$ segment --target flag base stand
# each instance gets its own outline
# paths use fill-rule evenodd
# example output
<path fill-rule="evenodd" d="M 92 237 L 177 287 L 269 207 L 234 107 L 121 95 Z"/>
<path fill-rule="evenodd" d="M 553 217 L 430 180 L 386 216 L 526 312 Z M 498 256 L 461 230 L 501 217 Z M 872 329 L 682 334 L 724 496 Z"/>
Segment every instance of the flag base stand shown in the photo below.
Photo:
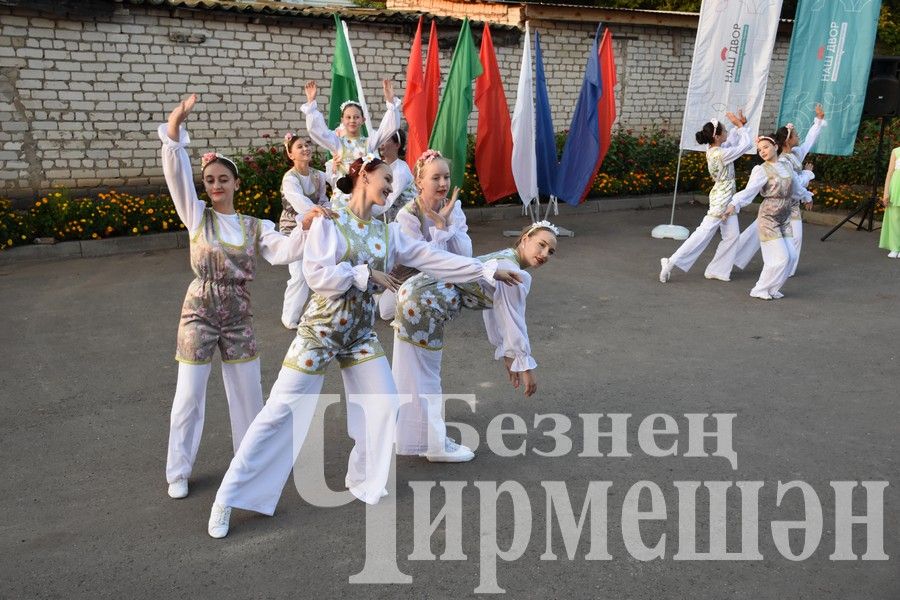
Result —
<path fill-rule="evenodd" d="M 670 238 L 676 240 L 686 240 L 689 236 L 689 230 L 685 227 L 672 224 L 664 224 L 654 227 L 651 233 L 651 237 L 658 239 Z"/>
<path fill-rule="evenodd" d="M 531 202 L 523 206 L 523 215 L 527 215 L 531 217 L 532 223 L 538 222 L 540 214 L 540 202 L 537 197 Z M 547 221 L 552 209 L 554 215 L 558 215 L 558 200 L 555 196 L 551 195 L 543 220 Z M 558 236 L 563 237 L 574 237 L 575 233 L 571 230 L 557 225 L 554 226 L 558 229 Z M 519 230 L 503 230 L 503 237 L 518 237 L 523 233 Z"/>

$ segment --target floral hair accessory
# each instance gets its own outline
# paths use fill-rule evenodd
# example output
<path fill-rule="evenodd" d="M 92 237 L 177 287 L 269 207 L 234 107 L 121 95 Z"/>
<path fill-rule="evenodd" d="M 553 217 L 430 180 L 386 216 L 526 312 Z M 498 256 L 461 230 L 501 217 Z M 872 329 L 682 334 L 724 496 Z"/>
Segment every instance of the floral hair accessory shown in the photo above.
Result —
<path fill-rule="evenodd" d="M 291 141 L 295 138 L 299 137 L 298 133 L 291 132 L 287 132 L 284 136 L 284 145 L 287 150 L 289 150 Z"/>
<path fill-rule="evenodd" d="M 765 140 L 770 142 L 774 145 L 776 146 L 778 145 L 776 141 L 772 138 L 768 136 L 758 136 L 757 135 L 756 140 L 757 145 L 760 141 Z"/>
<path fill-rule="evenodd" d="M 362 159 L 361 169 L 365 168 L 369 164 L 373 161 L 379 159 L 379 157 L 372 153 L 368 153 L 361 157 Z"/>
<path fill-rule="evenodd" d="M 237 166 L 232 160 L 225 156 L 217 152 L 209 152 L 202 155 L 201 160 L 201 169 L 205 169 L 209 164 L 217 159 L 225 161 L 231 164 L 235 171 L 238 171 Z"/>
<path fill-rule="evenodd" d="M 340 111 L 342 114 L 346 107 L 351 106 L 355 106 L 362 111 L 362 106 L 358 101 L 352 100 L 346 100 L 340 104 Z"/>
<path fill-rule="evenodd" d="M 787 130 L 792 131 L 796 128 L 795 127 L 793 123 L 787 123 L 785 126 Z"/>
<path fill-rule="evenodd" d="M 423 165 L 429 163 L 436 158 L 443 158 L 442 154 L 439 150 L 428 149 L 419 157 L 417 162 L 421 162 Z"/>
<path fill-rule="evenodd" d="M 714 132 L 718 130 L 719 126 L 719 122 L 717 118 L 712 118 L 711 117 L 710 122 L 713 126 L 714 130 Z"/>
<path fill-rule="evenodd" d="M 558 236 L 559 235 L 559 231 L 558 227 L 546 220 L 542 220 L 533 223 L 525 233 L 525 237 L 529 235 L 536 230 L 541 229 L 546 229 Z"/>

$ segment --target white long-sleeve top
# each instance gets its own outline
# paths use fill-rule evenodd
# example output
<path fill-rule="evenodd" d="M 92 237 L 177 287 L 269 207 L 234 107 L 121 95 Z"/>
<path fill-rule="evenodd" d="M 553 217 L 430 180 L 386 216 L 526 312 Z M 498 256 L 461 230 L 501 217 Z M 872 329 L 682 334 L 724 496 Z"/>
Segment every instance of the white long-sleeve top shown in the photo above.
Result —
<path fill-rule="evenodd" d="M 735 127 L 730 130 L 726 139 L 719 147 L 718 157 L 724 165 L 729 166 L 746 153 L 753 147 L 753 143 L 750 137 L 749 132 L 747 127 Z M 716 181 L 728 179 L 734 179 L 734 172 L 733 167 L 727 168 L 716 174 L 711 174 Z"/>
<path fill-rule="evenodd" d="M 310 167 L 310 175 L 303 175 L 291 169 L 283 175 L 281 190 L 283 195 L 300 218 L 313 207 L 317 205 L 326 208 L 331 208 L 327 197 L 325 181 L 326 174 Z M 320 182 L 313 195 L 308 195 L 304 190 L 304 184 L 307 189 L 313 188 L 310 179 L 314 172 L 320 177 Z"/>
<path fill-rule="evenodd" d="M 737 212 L 746 205 L 750 204 L 761 191 L 768 181 L 768 175 L 763 164 L 755 166 L 752 170 L 746 187 L 735 194 L 729 204 L 735 208 Z M 790 197 L 806 202 L 810 201 L 812 197 L 811 193 L 803 186 L 799 177 L 789 166 L 780 161 L 776 161 L 772 167 L 783 177 L 790 175 L 792 181 Z"/>
<path fill-rule="evenodd" d="M 463 256 L 472 256 L 472 243 L 468 231 L 465 214 L 461 207 L 461 202 L 457 200 L 450 216 L 450 225 L 445 229 L 439 229 L 427 215 L 422 217 L 424 221 L 425 233 L 423 234 L 422 222 L 419 217 L 407 210 L 402 210 L 397 214 L 395 221 L 400 227 L 404 234 L 414 239 L 430 243 L 435 248 Z"/>
<path fill-rule="evenodd" d="M 165 179 L 177 213 L 191 236 L 201 225 L 206 204 L 198 198 L 186 146 L 190 144 L 190 138 L 185 127 L 180 127 L 179 140 L 173 140 L 168 136 L 166 123 L 158 126 L 158 134 L 162 144 L 161 157 Z M 260 225 L 259 252 L 270 264 L 288 264 L 302 258 L 306 234 L 301 227 L 296 227 L 291 236 L 286 236 L 277 231 L 274 223 L 268 220 L 259 219 Z M 224 214 L 216 212 L 219 237 L 223 241 L 230 244 L 241 245 L 244 241 L 244 233 L 238 214 Z"/>
<path fill-rule="evenodd" d="M 312 140 L 335 155 L 340 155 L 344 149 L 340 138 L 336 132 L 328 128 L 323 115 L 318 109 L 316 100 L 301 105 L 301 110 L 306 116 L 306 126 Z M 401 102 L 396 96 L 391 103 L 386 103 L 387 109 L 376 132 L 366 139 L 366 147 L 369 153 L 377 155 L 378 149 L 401 125 L 402 114 L 400 110 Z M 334 178 L 341 176 L 341 173 L 328 173 Z M 345 162 L 347 157 L 341 157 Z M 334 181 L 329 182 L 334 185 Z"/>
<path fill-rule="evenodd" d="M 369 268 L 367 264 L 353 264 L 343 258 L 348 249 L 346 239 L 331 220 L 322 218 L 314 220 L 307 237 L 302 270 L 307 283 L 313 291 L 330 300 L 337 299 L 353 286 L 360 290 L 366 290 L 369 282 Z M 451 283 L 463 283 L 481 280 L 491 283 L 498 266 L 498 260 L 481 261 L 473 258 L 460 256 L 432 248 L 428 243 L 410 238 L 403 233 L 396 222 L 388 224 L 388 243 L 385 272 L 389 272 L 395 264 L 404 264 L 429 274 L 437 279 Z"/>
<path fill-rule="evenodd" d="M 494 281 L 482 282 L 482 288 L 493 293 L 493 308 L 483 311 L 483 319 L 488 339 L 495 348 L 495 361 L 508 357 L 513 359 L 510 371 L 520 372 L 537 368 L 537 363 L 532 356 L 525 317 L 526 301 L 532 280 L 530 274 L 520 269 L 518 265 L 502 258 L 499 262 L 499 268 L 517 270 L 523 281 L 520 285 L 510 286 Z"/>
<path fill-rule="evenodd" d="M 823 127 L 827 126 L 827 122 L 823 119 L 815 118 L 812 126 L 801 144 L 793 148 L 789 154 L 784 154 L 779 158 L 789 162 L 792 169 L 797 172 L 802 185 L 806 188 L 815 177 L 813 171 L 802 169 L 803 162 L 806 157 L 817 140 Z"/>

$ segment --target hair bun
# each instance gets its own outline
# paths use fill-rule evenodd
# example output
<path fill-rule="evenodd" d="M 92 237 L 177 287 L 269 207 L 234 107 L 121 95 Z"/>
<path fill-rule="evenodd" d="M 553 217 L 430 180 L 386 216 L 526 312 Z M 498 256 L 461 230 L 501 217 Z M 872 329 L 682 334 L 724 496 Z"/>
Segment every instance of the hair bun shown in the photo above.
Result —
<path fill-rule="evenodd" d="M 335 185 L 337 189 L 346 194 L 351 194 L 353 190 L 353 179 L 349 176 L 342 176 L 336 181 Z"/>

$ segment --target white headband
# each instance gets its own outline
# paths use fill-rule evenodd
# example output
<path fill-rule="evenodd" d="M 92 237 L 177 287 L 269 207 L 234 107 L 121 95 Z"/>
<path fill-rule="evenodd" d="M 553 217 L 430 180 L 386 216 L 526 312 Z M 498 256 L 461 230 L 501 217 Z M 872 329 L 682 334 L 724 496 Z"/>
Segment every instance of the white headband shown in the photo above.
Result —
<path fill-rule="evenodd" d="M 558 236 L 559 235 L 559 231 L 558 227 L 546 220 L 542 220 L 540 221 L 534 222 L 524 234 L 526 236 L 530 235 L 534 231 L 540 229 L 546 229 Z"/>

